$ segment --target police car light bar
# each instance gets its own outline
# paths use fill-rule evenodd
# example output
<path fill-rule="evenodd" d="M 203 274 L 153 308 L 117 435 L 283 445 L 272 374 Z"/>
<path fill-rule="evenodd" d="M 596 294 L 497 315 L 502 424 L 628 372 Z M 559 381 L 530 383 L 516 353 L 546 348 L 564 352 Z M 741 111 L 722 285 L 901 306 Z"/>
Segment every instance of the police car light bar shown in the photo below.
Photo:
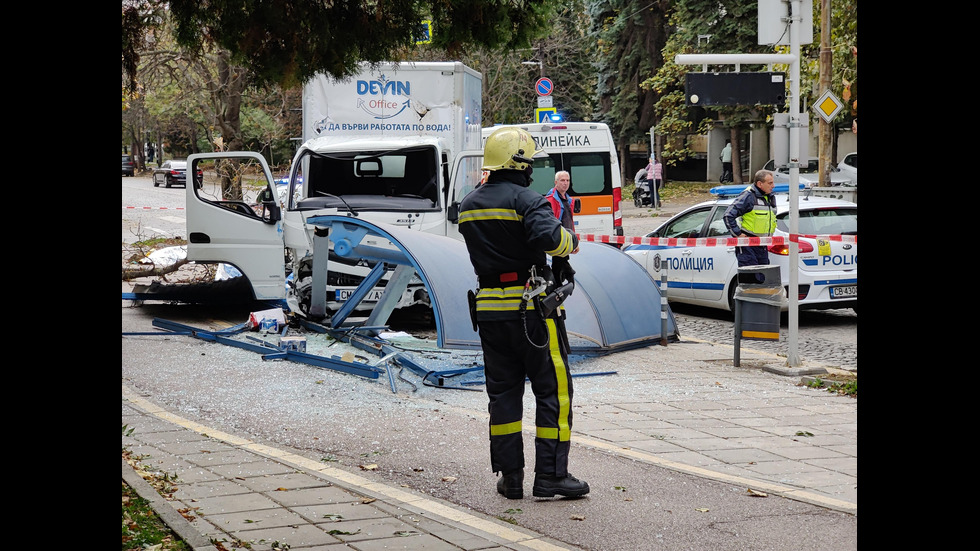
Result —
<path fill-rule="evenodd" d="M 752 184 L 746 185 L 744 184 L 740 185 L 731 184 L 729 185 L 715 186 L 709 190 L 709 193 L 722 197 L 730 197 L 739 195 L 744 190 Z M 773 193 L 787 193 L 790 191 L 788 182 L 787 184 L 776 184 L 773 189 Z M 797 186 L 802 190 L 806 188 L 805 184 L 801 183 Z"/>

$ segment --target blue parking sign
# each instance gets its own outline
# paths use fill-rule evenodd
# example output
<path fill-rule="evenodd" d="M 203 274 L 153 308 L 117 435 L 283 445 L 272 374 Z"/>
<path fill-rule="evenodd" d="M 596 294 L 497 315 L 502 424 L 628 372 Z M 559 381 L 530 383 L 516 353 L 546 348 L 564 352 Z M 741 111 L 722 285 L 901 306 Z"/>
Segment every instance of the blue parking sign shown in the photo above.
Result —
<path fill-rule="evenodd" d="M 540 96 L 547 96 L 551 94 L 554 86 L 552 81 L 546 77 L 542 77 L 536 81 L 535 88 L 536 93 Z"/>

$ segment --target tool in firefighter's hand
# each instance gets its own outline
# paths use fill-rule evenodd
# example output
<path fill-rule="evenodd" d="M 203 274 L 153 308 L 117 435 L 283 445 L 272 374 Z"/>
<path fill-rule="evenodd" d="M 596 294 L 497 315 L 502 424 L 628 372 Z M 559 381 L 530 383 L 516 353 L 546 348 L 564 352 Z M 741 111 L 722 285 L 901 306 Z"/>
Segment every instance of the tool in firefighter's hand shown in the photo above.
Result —
<path fill-rule="evenodd" d="M 559 287 L 546 296 L 540 299 L 541 316 L 544 318 L 550 317 L 553 312 L 558 308 L 571 293 L 574 287 L 574 282 L 569 282 Z"/>
<path fill-rule="evenodd" d="M 573 283 L 574 281 L 573 277 L 576 271 L 571 267 L 568 257 L 552 257 L 552 263 L 551 267 L 557 284 L 564 282 L 569 283 Z"/>

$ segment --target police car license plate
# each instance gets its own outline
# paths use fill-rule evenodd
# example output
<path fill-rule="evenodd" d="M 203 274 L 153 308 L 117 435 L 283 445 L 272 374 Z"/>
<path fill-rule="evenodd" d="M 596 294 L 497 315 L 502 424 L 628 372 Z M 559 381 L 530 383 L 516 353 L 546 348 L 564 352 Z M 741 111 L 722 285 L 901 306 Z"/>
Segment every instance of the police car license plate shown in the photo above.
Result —
<path fill-rule="evenodd" d="M 838 286 L 830 288 L 830 295 L 832 299 L 847 298 L 853 298 L 857 297 L 857 285 L 851 285 L 849 286 Z"/>
<path fill-rule="evenodd" d="M 336 301 L 343 302 L 348 300 L 357 288 L 336 288 L 335 293 Z M 371 301 L 378 301 L 382 295 L 384 291 L 383 289 L 375 289 L 368 292 L 364 300 Z"/>

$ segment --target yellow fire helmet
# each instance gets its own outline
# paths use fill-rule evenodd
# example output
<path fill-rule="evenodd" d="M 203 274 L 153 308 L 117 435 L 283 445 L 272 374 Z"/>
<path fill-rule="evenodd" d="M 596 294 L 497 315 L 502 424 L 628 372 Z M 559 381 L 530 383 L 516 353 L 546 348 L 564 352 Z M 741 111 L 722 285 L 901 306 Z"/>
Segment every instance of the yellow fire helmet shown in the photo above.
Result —
<path fill-rule="evenodd" d="M 487 137 L 484 148 L 484 162 L 482 170 L 491 171 L 506 169 L 524 170 L 533 163 L 533 157 L 544 152 L 535 150 L 535 143 L 530 133 L 523 129 L 515 127 L 503 127 L 496 130 Z"/>

